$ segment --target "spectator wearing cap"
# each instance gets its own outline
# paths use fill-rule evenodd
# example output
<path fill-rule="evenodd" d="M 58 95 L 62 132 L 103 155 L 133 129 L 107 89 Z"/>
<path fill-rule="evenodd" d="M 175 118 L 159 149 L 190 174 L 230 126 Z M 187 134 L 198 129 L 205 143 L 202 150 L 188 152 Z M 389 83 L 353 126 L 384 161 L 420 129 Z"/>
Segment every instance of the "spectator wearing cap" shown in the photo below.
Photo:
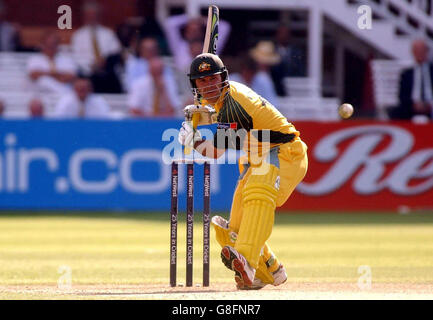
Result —
<path fill-rule="evenodd" d="M 92 92 L 92 84 L 87 78 L 77 78 L 74 83 L 74 89 L 72 93 L 61 98 L 56 105 L 54 115 L 58 118 L 110 118 L 110 110 L 109 106 L 103 97 Z"/>
<path fill-rule="evenodd" d="M 135 81 L 129 94 L 128 101 L 128 105 L 131 115 L 137 117 L 149 117 L 170 116 L 174 116 L 180 113 L 180 102 L 177 91 L 176 82 L 165 73 L 164 72 L 164 65 L 162 59 L 158 57 L 154 57 L 149 62 L 149 73 Z"/>
<path fill-rule="evenodd" d="M 72 49 L 80 68 L 81 73 L 86 76 L 90 76 L 96 92 L 106 92 L 110 90 L 105 87 L 105 78 L 100 76 L 105 70 L 106 59 L 111 55 L 120 53 L 121 49 L 121 45 L 115 33 L 110 29 L 100 24 L 101 9 L 99 4 L 94 1 L 86 1 L 83 6 L 83 15 L 84 25 L 73 34 L 71 41 Z"/>
<path fill-rule="evenodd" d="M 251 86 L 255 88 L 254 90 L 276 107 L 278 107 L 278 98 L 270 72 L 271 67 L 279 63 L 280 61 L 280 57 L 275 51 L 274 44 L 270 41 L 260 41 L 254 48 L 250 49 L 249 53 L 251 58 L 255 61 L 257 70 L 256 71 Z"/>
<path fill-rule="evenodd" d="M 58 93 L 60 94 L 69 92 L 71 89 L 71 84 L 76 77 L 77 67 L 73 60 L 65 54 L 59 52 L 58 48 L 60 41 L 59 35 L 55 32 L 48 32 L 43 35 L 41 43 L 41 49 L 40 53 L 33 56 L 28 60 L 27 67 L 27 72 L 35 91 Z"/>

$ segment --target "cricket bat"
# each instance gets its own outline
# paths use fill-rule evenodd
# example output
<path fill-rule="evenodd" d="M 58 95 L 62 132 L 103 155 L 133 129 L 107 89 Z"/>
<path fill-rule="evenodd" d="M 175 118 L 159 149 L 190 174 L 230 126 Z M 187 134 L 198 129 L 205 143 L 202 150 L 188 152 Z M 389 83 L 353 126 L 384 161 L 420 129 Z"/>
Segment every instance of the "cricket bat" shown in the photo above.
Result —
<path fill-rule="evenodd" d="M 216 54 L 218 35 L 219 14 L 219 10 L 217 6 L 211 5 L 208 10 L 208 16 L 205 36 L 204 40 L 203 53 L 209 53 Z M 192 125 L 194 132 L 197 128 L 197 125 L 199 121 L 200 113 L 195 113 L 192 117 Z M 191 148 L 185 146 L 184 153 L 187 155 L 191 153 Z"/>
<path fill-rule="evenodd" d="M 218 35 L 219 14 L 219 10 L 217 6 L 213 5 L 209 6 L 208 13 L 208 17 L 203 49 L 203 53 L 209 53 L 216 54 Z"/>

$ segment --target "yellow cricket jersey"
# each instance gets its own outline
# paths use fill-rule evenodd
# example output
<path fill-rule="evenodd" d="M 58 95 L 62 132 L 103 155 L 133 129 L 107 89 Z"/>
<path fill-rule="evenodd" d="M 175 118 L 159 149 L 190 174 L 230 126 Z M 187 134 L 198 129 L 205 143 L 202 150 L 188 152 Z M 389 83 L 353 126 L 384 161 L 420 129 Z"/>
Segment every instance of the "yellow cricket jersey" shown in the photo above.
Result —
<path fill-rule="evenodd" d="M 229 80 L 230 87 L 224 90 L 220 98 L 213 106 L 217 112 L 218 130 L 214 140 L 215 147 L 221 148 L 217 141 L 219 136 L 220 129 L 235 129 L 229 131 L 236 132 L 243 128 L 251 137 L 255 137 L 257 143 L 261 145 L 262 139 L 270 140 L 270 148 L 272 148 L 299 139 L 300 134 L 290 122 L 272 105 L 265 99 L 243 84 Z M 252 139 L 250 138 L 248 143 L 239 139 L 226 139 L 225 148 L 241 149 L 249 153 L 251 149 Z"/>

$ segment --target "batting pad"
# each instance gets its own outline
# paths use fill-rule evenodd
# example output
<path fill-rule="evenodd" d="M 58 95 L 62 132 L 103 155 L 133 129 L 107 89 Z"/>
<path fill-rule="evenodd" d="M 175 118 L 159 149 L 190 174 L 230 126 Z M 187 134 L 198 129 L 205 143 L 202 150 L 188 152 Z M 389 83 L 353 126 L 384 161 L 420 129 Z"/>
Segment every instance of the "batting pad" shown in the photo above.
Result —
<path fill-rule="evenodd" d="M 237 239 L 235 249 L 242 254 L 253 268 L 257 269 L 259 264 L 260 253 L 266 241 L 269 237 L 273 228 L 277 194 L 278 193 L 279 169 L 272 164 L 268 164 L 268 169 L 266 174 L 254 174 L 254 170 L 248 178 L 242 191 L 242 204 L 243 214 Z"/>

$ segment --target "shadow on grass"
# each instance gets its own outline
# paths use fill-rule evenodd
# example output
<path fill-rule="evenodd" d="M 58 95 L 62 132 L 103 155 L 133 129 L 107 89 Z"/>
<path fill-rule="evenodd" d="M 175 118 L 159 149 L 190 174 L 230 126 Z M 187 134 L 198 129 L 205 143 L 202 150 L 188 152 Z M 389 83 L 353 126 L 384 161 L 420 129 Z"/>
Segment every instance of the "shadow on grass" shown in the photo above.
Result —
<path fill-rule="evenodd" d="M 275 224 L 306 225 L 315 225 L 330 224 L 330 225 L 353 224 L 433 224 L 433 211 L 428 211 L 405 214 L 399 214 L 395 212 L 349 212 L 345 213 L 327 212 L 299 212 L 277 212 L 275 219 Z M 0 219 L 14 218 L 15 219 L 23 218 L 27 219 L 33 217 L 43 218 L 47 217 L 64 218 L 108 219 L 121 219 L 142 221 L 163 222 L 169 224 L 169 212 L 124 211 L 46 211 L 48 210 L 40 211 L 34 210 L 28 211 L 22 210 L 10 211 L 0 210 Z M 195 222 L 200 224 L 202 217 L 202 211 L 195 211 Z M 212 216 L 216 215 L 220 215 L 227 219 L 229 215 L 227 212 L 212 212 Z M 179 222 L 185 222 L 186 217 L 184 212 L 180 212 L 178 218 Z"/>

